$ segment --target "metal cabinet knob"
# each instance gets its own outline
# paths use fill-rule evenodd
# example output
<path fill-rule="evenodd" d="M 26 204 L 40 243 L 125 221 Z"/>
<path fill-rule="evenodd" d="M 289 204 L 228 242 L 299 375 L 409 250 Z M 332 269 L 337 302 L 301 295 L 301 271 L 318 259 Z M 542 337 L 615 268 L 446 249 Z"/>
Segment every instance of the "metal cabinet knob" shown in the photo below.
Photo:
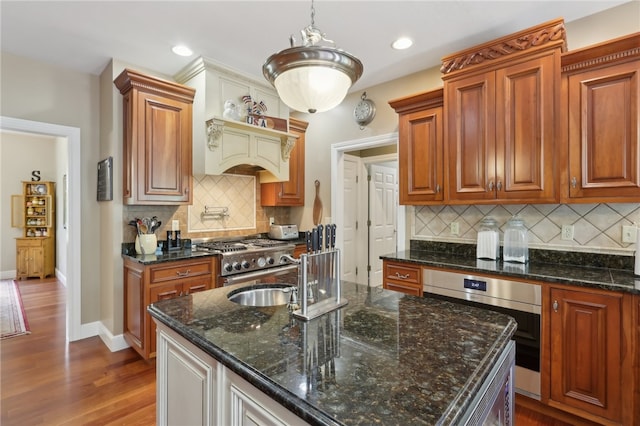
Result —
<path fill-rule="evenodd" d="M 436 193 L 440 193 L 441 189 L 441 188 L 440 184 L 437 184 L 435 190 Z"/>
<path fill-rule="evenodd" d="M 557 300 L 554 300 L 553 305 L 552 304 L 554 312 L 558 312 L 559 305 Z"/>
<path fill-rule="evenodd" d="M 572 177 L 571 180 L 571 186 L 572 188 L 576 188 L 577 186 L 577 181 L 576 177 Z"/>
<path fill-rule="evenodd" d="M 497 183 L 497 190 L 500 191 L 502 190 L 502 183 L 503 182 L 499 181 Z"/>

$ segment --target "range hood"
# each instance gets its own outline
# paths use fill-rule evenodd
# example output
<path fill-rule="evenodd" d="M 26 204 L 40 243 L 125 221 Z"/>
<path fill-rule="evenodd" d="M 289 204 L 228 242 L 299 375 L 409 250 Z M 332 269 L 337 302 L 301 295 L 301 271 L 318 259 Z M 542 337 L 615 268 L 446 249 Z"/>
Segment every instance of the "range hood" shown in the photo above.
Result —
<path fill-rule="evenodd" d="M 289 181 L 289 156 L 298 136 L 288 133 L 288 123 L 289 109 L 279 98 L 276 91 L 265 82 L 255 80 L 248 76 L 233 70 L 213 60 L 199 57 L 176 76 L 178 82 L 196 89 L 193 105 L 193 175 L 218 175 L 235 171 L 258 170 L 261 182 Z M 225 113 L 225 103 L 229 101 L 234 104 L 238 113 L 233 118 Z M 260 105 L 260 115 L 248 114 L 246 109 L 253 105 Z"/>

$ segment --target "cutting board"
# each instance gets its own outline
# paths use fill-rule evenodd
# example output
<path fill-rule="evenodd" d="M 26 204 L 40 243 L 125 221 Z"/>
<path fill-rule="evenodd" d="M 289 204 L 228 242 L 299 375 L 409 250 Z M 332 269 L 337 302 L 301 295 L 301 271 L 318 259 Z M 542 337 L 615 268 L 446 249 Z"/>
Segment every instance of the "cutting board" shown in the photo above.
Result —
<path fill-rule="evenodd" d="M 322 213 L 323 209 L 322 202 L 320 198 L 319 193 L 320 184 L 319 180 L 315 180 L 314 185 L 315 183 L 315 197 L 313 205 L 313 222 L 315 226 L 321 223 L 322 217 Z"/>

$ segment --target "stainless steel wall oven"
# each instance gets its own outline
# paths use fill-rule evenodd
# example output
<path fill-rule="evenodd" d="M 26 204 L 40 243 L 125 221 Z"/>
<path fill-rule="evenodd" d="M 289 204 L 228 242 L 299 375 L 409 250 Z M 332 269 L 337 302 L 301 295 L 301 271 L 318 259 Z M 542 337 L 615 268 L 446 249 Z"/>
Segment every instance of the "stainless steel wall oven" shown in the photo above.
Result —
<path fill-rule="evenodd" d="M 540 343 L 541 285 L 529 283 L 430 269 L 424 269 L 423 275 L 424 291 L 425 297 L 435 297 L 449 299 L 458 303 L 473 305 L 510 315 L 517 321 L 518 327 L 514 337 L 516 348 L 516 364 L 515 385 L 516 391 L 533 398 L 540 399 Z"/>

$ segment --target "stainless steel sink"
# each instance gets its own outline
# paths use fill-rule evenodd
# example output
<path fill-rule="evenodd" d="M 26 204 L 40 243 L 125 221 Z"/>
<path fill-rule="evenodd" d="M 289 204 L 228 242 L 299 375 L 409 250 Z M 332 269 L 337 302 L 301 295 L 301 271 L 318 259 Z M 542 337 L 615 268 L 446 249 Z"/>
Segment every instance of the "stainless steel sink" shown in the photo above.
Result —
<path fill-rule="evenodd" d="M 228 299 L 232 302 L 247 306 L 265 307 L 283 305 L 288 304 L 290 297 L 290 293 L 293 286 L 286 284 L 267 284 L 263 286 L 253 286 L 245 288 L 241 288 L 232 292 L 228 295 Z"/>

